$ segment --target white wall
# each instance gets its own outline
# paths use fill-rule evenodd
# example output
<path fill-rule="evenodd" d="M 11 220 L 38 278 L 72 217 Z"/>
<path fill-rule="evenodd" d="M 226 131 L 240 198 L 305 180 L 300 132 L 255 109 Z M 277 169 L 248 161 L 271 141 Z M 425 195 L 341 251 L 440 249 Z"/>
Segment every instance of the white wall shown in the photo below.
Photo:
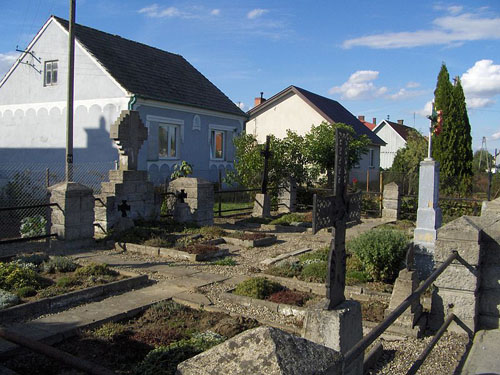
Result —
<path fill-rule="evenodd" d="M 292 92 L 284 98 L 262 112 L 258 113 L 257 117 L 250 120 L 246 123 L 246 134 L 253 134 L 257 136 L 257 140 L 261 143 L 265 142 L 266 135 L 272 134 L 279 138 L 286 138 L 286 130 L 289 129 L 296 132 L 300 135 L 303 135 L 309 131 L 312 125 L 318 125 L 325 119 L 299 97 Z"/>
<path fill-rule="evenodd" d="M 406 141 L 390 126 L 383 122 L 380 126 L 375 129 L 375 133 L 383 140 L 386 142 L 386 146 L 382 146 L 380 152 L 380 167 L 386 169 L 391 167 L 392 165 L 397 151 L 402 148 L 406 146 Z"/>

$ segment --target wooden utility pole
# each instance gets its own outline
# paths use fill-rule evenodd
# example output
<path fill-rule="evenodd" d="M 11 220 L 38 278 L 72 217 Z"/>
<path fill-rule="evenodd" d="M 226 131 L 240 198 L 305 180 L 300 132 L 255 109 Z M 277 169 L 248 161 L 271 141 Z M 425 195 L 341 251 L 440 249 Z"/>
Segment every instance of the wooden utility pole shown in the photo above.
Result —
<path fill-rule="evenodd" d="M 67 182 L 72 181 L 73 179 L 73 137 L 74 93 L 74 63 L 75 39 L 74 32 L 75 22 L 76 0 L 70 0 L 69 36 L 68 68 L 68 80 L 67 103 L 66 152 L 65 177 Z"/>

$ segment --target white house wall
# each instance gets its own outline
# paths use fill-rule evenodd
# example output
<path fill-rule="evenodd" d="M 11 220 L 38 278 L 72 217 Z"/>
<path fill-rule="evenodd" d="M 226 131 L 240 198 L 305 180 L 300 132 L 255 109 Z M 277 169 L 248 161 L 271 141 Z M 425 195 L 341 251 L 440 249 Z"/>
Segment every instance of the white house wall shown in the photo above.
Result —
<path fill-rule="evenodd" d="M 384 123 L 380 127 L 376 129 L 376 133 L 380 138 L 386 142 L 386 146 L 382 146 L 380 152 L 380 166 L 385 169 L 390 168 L 392 165 L 396 154 L 398 150 L 406 146 L 406 141 L 390 126 Z"/>
<path fill-rule="evenodd" d="M 291 93 L 289 95 L 268 108 L 264 111 L 258 113 L 257 117 L 252 119 L 246 123 L 246 130 L 247 134 L 253 134 L 257 136 L 257 140 L 261 143 L 265 142 L 266 136 L 272 134 L 279 138 L 285 138 L 287 129 L 297 132 L 299 135 L 303 135 L 310 131 L 312 125 L 319 125 L 324 119 L 322 116 L 295 94 Z"/>
<path fill-rule="evenodd" d="M 0 88 L 0 162 L 63 163 L 66 138 L 67 58 L 68 35 L 56 21 L 51 21 L 33 44 L 31 50 L 42 62 L 36 62 L 28 54 L 23 61 L 33 62 L 42 75 L 28 65 L 20 64 L 14 69 Z M 77 42 L 75 49 L 74 155 L 74 162 L 111 161 L 117 159 L 117 153 L 109 137 L 110 124 L 114 122 L 122 110 L 127 109 L 128 99 L 124 92 Z M 44 86 L 43 73 L 44 61 L 58 60 L 58 83 L 52 86 Z"/>

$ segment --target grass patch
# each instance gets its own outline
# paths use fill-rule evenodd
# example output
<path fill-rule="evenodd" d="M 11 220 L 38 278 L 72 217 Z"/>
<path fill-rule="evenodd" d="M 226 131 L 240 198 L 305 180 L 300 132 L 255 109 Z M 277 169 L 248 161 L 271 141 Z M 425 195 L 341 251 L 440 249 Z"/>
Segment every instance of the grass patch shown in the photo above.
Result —
<path fill-rule="evenodd" d="M 306 214 L 300 213 L 288 213 L 276 219 L 272 220 L 269 224 L 275 225 L 279 225 L 288 226 L 292 224 L 290 223 L 297 222 L 311 222 L 312 217 L 310 217 Z"/>
<path fill-rule="evenodd" d="M 270 295 L 283 289 L 283 286 L 276 282 L 267 279 L 263 277 L 258 277 L 256 278 L 249 279 L 237 285 L 234 293 L 241 296 L 245 296 L 258 299 L 265 299 L 270 296 Z"/>
<path fill-rule="evenodd" d="M 212 262 L 211 264 L 215 265 L 224 266 L 234 266 L 238 263 L 233 259 L 233 257 L 228 256 L 223 258 Z"/>

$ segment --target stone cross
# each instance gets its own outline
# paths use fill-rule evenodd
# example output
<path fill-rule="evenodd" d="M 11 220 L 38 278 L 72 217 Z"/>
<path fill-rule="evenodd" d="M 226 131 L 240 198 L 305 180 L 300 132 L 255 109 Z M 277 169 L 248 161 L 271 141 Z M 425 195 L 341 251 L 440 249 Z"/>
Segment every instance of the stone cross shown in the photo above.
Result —
<path fill-rule="evenodd" d="M 122 217 L 127 217 L 127 211 L 130 211 L 131 206 L 127 204 L 127 200 L 122 200 L 122 203 L 117 207 L 119 212 L 120 210 L 122 214 Z"/>
<path fill-rule="evenodd" d="M 187 198 L 187 194 L 186 194 L 184 189 L 180 189 L 182 190 L 176 194 L 176 196 L 179 201 L 179 203 L 185 203 L 184 199 Z"/>
<path fill-rule="evenodd" d="M 124 110 L 121 113 L 119 118 L 111 125 L 110 132 L 110 137 L 114 140 L 118 147 L 119 151 L 119 170 L 137 170 L 138 154 L 143 142 L 148 138 L 148 131 L 140 119 L 138 111 Z"/>
<path fill-rule="evenodd" d="M 265 149 L 261 151 L 261 156 L 263 156 L 265 160 L 264 161 L 264 168 L 262 182 L 261 193 L 266 195 L 267 191 L 268 177 L 268 163 L 273 153 L 270 150 L 270 138 L 269 134 L 266 138 L 266 142 Z"/>
<path fill-rule="evenodd" d="M 348 173 L 348 157 L 349 133 L 347 130 L 336 128 L 335 175 L 334 185 L 335 203 L 335 207 L 333 211 L 332 219 L 334 226 L 333 237 L 331 241 L 330 250 L 328 258 L 328 268 L 326 282 L 326 293 L 327 303 L 325 307 L 328 310 L 332 310 L 345 300 L 345 281 L 346 267 L 345 260 L 346 256 L 345 249 L 346 224 L 348 211 L 346 190 Z"/>

